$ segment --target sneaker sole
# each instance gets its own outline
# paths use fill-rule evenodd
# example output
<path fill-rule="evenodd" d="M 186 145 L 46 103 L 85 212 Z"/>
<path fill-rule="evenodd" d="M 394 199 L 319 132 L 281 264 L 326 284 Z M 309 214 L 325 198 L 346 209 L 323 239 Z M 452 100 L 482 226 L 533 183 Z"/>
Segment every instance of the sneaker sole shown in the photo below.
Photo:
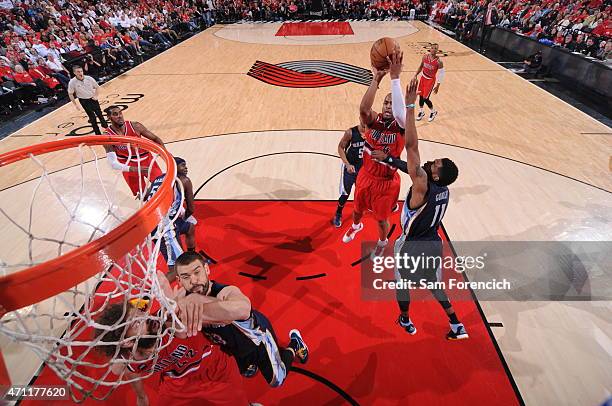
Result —
<path fill-rule="evenodd" d="M 467 339 L 469 338 L 469 335 L 467 334 L 463 334 L 456 337 L 447 337 L 447 340 L 452 341 L 457 341 Z"/>
<path fill-rule="evenodd" d="M 407 331 L 409 330 L 405 329 L 407 328 L 402 326 L 406 332 L 407 333 L 411 335 L 415 335 L 416 334 L 418 330 L 415 328 L 417 327 L 415 327 L 413 332 Z"/>
<path fill-rule="evenodd" d="M 289 336 L 291 340 L 292 339 L 292 335 L 296 334 L 298 338 L 299 336 L 299 340 L 303 345 L 303 346 L 308 354 L 309 352 L 309 351 L 308 347 L 300 333 L 298 329 L 293 329 L 289 332 Z M 306 359 L 299 358 L 301 364 L 305 364 L 308 360 L 309 355 L 308 357 L 307 355 Z"/>

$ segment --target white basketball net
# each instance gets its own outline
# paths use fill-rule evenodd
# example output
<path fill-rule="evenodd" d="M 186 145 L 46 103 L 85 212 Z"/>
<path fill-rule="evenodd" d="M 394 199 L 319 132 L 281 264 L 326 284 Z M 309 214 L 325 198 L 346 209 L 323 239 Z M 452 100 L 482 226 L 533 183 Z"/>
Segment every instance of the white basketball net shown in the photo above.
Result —
<path fill-rule="evenodd" d="M 88 280 L 57 296 L 6 314 L 0 321 L 0 339 L 6 364 L 13 384 L 28 385 L 31 375 L 13 377 L 33 363 L 34 374 L 41 360 L 68 384 L 72 399 L 78 403 L 90 397 L 99 400 L 107 398 L 118 385 L 130 382 L 125 374 L 115 375 L 110 369 L 115 365 L 155 363 L 158 351 L 168 345 L 177 329 L 183 328 L 174 312 L 175 303 L 163 294 L 157 275 L 161 236 L 171 228 L 174 220 L 167 217 L 152 233 L 117 262 L 113 262 L 108 269 L 101 270 Z M 4 276 L 52 259 L 104 235 L 120 224 L 144 204 L 133 197 L 120 172 L 110 169 L 101 148 L 81 145 L 77 148 L 34 157 L 0 169 L 0 178 L 7 175 L 2 171 L 15 166 L 39 174 L 33 179 L 0 191 L 0 234 L 16 242 L 0 246 L 0 275 Z M 127 337 L 127 325 L 157 320 L 155 333 L 151 335 Z M 139 341 L 148 338 L 155 338 L 155 350 L 149 358 L 134 361 L 134 352 Z M 100 324 L 97 319 L 114 303 L 120 303 L 123 315 L 111 325 Z M 134 307 L 134 299 L 153 299 L 155 313 L 142 312 L 128 319 L 128 310 Z M 103 332 L 123 331 L 115 342 L 104 342 L 92 332 L 100 328 Z M 55 171 L 49 169 L 61 154 L 63 163 L 71 155 L 76 163 L 73 167 Z M 113 356 L 100 354 L 102 344 L 117 346 Z M 31 196 L 28 208 L 14 202 L 26 201 L 26 196 Z M 152 375 L 153 370 L 149 367 L 139 379 Z M 165 163 L 155 156 L 155 160 L 165 172 Z M 140 192 L 146 192 L 148 185 L 140 184 Z M 170 327 L 162 327 L 167 320 Z"/>

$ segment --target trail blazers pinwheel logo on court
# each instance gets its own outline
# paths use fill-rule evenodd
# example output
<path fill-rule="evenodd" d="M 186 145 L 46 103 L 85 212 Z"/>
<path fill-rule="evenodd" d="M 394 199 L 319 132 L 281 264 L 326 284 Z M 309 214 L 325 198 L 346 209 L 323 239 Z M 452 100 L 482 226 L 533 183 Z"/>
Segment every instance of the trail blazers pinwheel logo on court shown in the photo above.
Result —
<path fill-rule="evenodd" d="M 248 73 L 249 76 L 269 84 L 282 87 L 303 88 L 313 88 L 334 86 L 350 82 L 361 84 L 368 87 L 373 77 L 369 70 L 344 63 L 338 62 L 319 60 L 305 60 L 301 61 L 284 62 L 277 64 L 272 64 L 257 60 Z"/>

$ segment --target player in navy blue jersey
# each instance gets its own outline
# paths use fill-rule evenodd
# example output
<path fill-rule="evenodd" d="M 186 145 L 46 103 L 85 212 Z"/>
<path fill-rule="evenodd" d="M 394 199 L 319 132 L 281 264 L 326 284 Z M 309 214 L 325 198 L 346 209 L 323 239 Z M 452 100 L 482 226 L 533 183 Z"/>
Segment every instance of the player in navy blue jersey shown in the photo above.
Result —
<path fill-rule="evenodd" d="M 277 338 L 270 322 L 265 315 L 251 307 L 250 301 L 236 286 L 226 285 L 210 279 L 208 263 L 202 256 L 194 252 L 185 252 L 176 259 L 176 269 L 179 281 L 182 287 L 177 293 L 177 299 L 179 303 L 179 312 L 188 329 L 188 335 L 198 334 L 200 330 L 215 344 L 219 345 L 222 350 L 234 357 L 243 376 L 252 377 L 259 370 L 271 387 L 277 387 L 283 384 L 293 362 L 296 358 L 303 364 L 308 361 L 309 351 L 299 331 L 295 328 L 289 332 L 289 343 L 287 347 L 281 347 L 277 342 Z"/>
<path fill-rule="evenodd" d="M 340 185 L 340 195 L 336 212 L 332 221 L 333 225 L 337 228 L 341 227 L 342 223 L 342 212 L 345 204 L 348 199 L 358 174 L 363 162 L 363 151 L 365 143 L 363 136 L 365 129 L 360 123 L 359 125 L 346 130 L 338 145 L 338 152 L 342 161 Z"/>
<path fill-rule="evenodd" d="M 169 211 L 169 218 L 162 221 L 161 225 L 165 230 L 162 236 L 160 251 L 167 263 L 170 272 L 168 276 L 171 282 L 175 279 L 174 264 L 177 257 L 182 254 L 184 250 L 181 244 L 180 235 L 186 235 L 187 251 L 195 251 L 195 227 L 197 220 L 193 217 L 194 203 L 193 190 L 191 181 L 187 176 L 187 165 L 185 160 L 179 157 L 174 157 L 177 167 L 177 180 L 182 183 L 182 192 L 177 183 L 174 186 L 174 199 Z M 145 195 L 144 202 L 148 201 L 157 191 L 161 186 L 167 174 L 163 174 L 154 179 L 149 189 Z M 169 222 L 174 219 L 173 225 Z M 183 203 L 185 203 L 186 208 L 183 208 Z M 152 234 L 156 234 L 157 228 Z"/>
<path fill-rule="evenodd" d="M 458 168 L 448 157 L 426 162 L 422 167 L 418 146 L 418 140 L 414 114 L 414 105 L 417 95 L 418 81 L 413 78 L 406 90 L 406 131 L 407 171 L 413 183 L 408 193 L 401 216 L 402 236 L 395 242 L 395 255 L 428 258 L 440 258 L 439 261 L 423 261 L 423 265 L 415 269 L 396 268 L 396 279 L 411 280 L 420 285 L 421 281 L 430 282 L 439 282 L 441 277 L 442 241 L 438 234 L 438 229 L 449 203 L 449 185 L 455 181 L 458 175 Z M 447 335 L 447 339 L 452 340 L 469 338 L 465 328 L 458 318 L 444 290 L 439 288 L 429 289 L 445 311 L 449 319 L 451 329 Z M 410 296 L 408 289 L 398 289 L 396 293 L 401 314 L 398 319 L 399 325 L 412 335 L 417 331 L 409 316 Z M 378 156 L 377 159 L 387 159 L 391 163 L 398 158 Z"/>

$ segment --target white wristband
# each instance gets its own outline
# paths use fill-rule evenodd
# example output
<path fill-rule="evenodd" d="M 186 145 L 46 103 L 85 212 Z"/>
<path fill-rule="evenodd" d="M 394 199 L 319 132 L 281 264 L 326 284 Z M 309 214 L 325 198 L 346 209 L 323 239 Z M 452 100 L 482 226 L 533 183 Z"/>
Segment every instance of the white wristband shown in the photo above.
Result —
<path fill-rule="evenodd" d="M 118 160 L 117 156 L 115 152 L 107 152 L 107 158 L 109 163 L 112 168 L 116 170 L 120 170 L 123 172 L 129 172 L 130 168 L 130 166 L 126 164 L 121 164 Z"/>
<path fill-rule="evenodd" d="M 391 80 L 392 106 L 392 110 L 394 118 L 401 128 L 405 128 L 406 118 L 405 118 L 404 97 L 401 87 L 400 78 Z"/>

